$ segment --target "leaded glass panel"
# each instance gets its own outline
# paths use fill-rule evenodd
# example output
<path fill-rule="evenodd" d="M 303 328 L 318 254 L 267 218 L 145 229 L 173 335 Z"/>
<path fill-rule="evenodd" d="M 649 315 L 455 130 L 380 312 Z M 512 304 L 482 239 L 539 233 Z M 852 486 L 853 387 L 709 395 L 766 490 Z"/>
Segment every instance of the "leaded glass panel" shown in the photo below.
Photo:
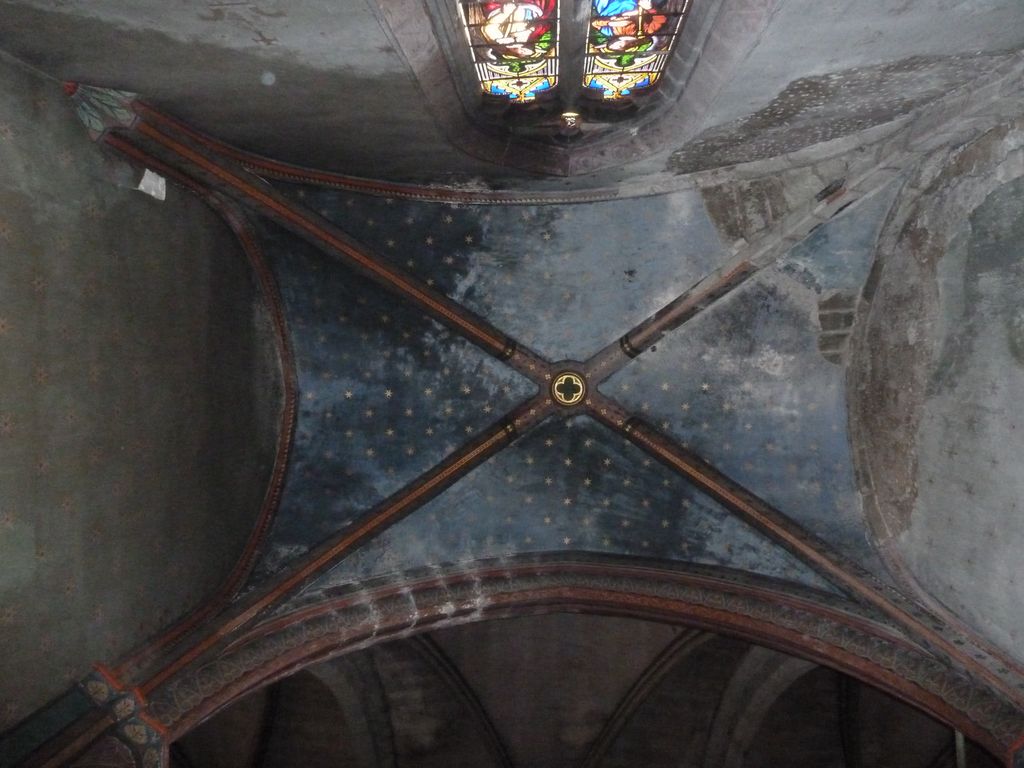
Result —
<path fill-rule="evenodd" d="M 484 93 L 505 98 L 517 103 L 528 102 L 556 86 L 558 74 L 558 0 L 536 0 L 508 2 L 481 2 L 474 0 L 460 0 L 460 11 L 471 50 L 478 80 Z"/>
<path fill-rule="evenodd" d="M 604 99 L 620 99 L 654 86 L 661 77 L 684 21 L 690 0 L 592 0 L 592 5 L 583 84 L 586 88 L 600 90 Z"/>

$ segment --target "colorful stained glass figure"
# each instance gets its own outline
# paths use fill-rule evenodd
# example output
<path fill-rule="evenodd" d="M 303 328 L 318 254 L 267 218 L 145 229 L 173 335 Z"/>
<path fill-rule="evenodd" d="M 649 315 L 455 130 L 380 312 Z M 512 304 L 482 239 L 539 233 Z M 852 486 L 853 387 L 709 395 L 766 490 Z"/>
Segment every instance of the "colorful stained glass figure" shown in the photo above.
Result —
<path fill-rule="evenodd" d="M 592 0 L 592 6 L 583 85 L 587 88 L 603 91 L 603 99 L 620 99 L 653 87 L 661 77 L 686 16 L 690 0 Z"/>
<path fill-rule="evenodd" d="M 556 87 L 558 72 L 558 0 L 519 0 L 512 2 L 494 2 L 474 0 L 460 0 L 460 7 L 478 79 L 484 93 L 506 98 L 517 103 L 533 101 L 538 95 Z"/>

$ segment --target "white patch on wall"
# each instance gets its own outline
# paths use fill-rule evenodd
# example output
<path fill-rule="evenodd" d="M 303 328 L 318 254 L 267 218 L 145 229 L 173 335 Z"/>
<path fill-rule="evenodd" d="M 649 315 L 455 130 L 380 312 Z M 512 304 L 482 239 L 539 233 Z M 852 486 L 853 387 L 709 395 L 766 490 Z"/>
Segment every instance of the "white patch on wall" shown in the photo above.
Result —
<path fill-rule="evenodd" d="M 158 200 L 163 201 L 166 199 L 166 179 L 162 176 L 148 169 L 146 169 L 136 189 L 145 193 Z"/>

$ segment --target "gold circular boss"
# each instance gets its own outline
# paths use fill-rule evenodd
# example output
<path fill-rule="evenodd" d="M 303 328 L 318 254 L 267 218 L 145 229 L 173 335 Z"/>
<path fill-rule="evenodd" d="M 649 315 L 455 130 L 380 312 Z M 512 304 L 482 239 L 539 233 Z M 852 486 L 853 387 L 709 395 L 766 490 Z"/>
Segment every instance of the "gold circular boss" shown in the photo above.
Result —
<path fill-rule="evenodd" d="M 586 393 L 586 385 L 584 379 L 579 374 L 572 372 L 564 372 L 556 376 L 551 386 L 551 393 L 554 400 L 562 406 L 573 406 L 582 401 Z"/>

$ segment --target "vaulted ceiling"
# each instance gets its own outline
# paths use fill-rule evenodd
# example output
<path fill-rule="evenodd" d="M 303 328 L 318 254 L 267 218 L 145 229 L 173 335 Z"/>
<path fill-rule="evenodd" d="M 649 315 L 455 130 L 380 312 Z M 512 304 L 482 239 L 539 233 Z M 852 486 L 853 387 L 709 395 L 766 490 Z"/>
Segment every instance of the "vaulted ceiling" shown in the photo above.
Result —
<path fill-rule="evenodd" d="M 856 765 L 911 768 L 952 765 L 954 743 L 947 729 L 888 696 L 826 668 L 738 640 L 629 619 L 557 614 L 510 619 L 444 630 L 326 661 L 236 703 L 177 743 L 172 755 L 175 765 L 226 768 L 350 765 L 366 768 L 391 765 L 442 766 L 458 765 L 559 767 L 699 766 L 716 767 L 789 765 L 798 768 Z M 968 756 L 970 766 L 996 765 L 973 746 Z M 506 683 L 511 676 L 521 680 L 514 688 Z"/>
<path fill-rule="evenodd" d="M 656 620 L 548 617 L 457 628 L 366 652 L 392 710 L 390 727 L 434 745 L 416 759 L 446 755 L 429 723 L 394 715 L 415 694 L 447 729 L 458 717 L 427 683 L 438 668 L 458 671 L 471 698 L 487 699 L 513 766 L 584 761 L 617 704 L 687 623 L 727 635 L 708 643 L 720 656 L 677 673 L 717 677 L 702 705 L 717 707 L 756 643 L 807 657 L 900 696 L 1006 756 L 1019 736 L 1024 584 L 1018 583 L 1022 362 L 1020 237 L 1023 8 L 1019 2 L 727 0 L 697 4 L 660 105 L 630 122 L 590 126 L 570 145 L 493 129 L 468 108 L 429 5 L 398 2 L 94 2 L 0 1 L 0 157 L 5 161 L 0 349 L 14 363 L 0 381 L 0 438 L 7 481 L 0 499 L 4 658 L 0 731 L 0 758 L 13 760 L 90 706 L 80 691 L 59 695 L 103 661 L 83 690 L 106 707 L 116 691 L 147 717 L 140 757 L 169 732 L 176 738 L 252 687 L 344 710 L 344 696 L 280 677 L 307 663 L 348 664 L 323 658 L 372 638 L 554 605 Z M 608 671 L 598 713 L 577 711 L 541 687 L 531 737 L 501 693 L 532 662 L 547 679 L 560 664 L 494 659 L 535 647 L 545 635 L 594 648 L 580 680 Z M 269 767 L 266 703 L 243 698 L 227 731 L 260 740 Z M 824 669 L 792 711 L 835 693 L 840 677 Z M 433 667 L 402 689 L 401 659 L 433 650 Z M 168 181 L 166 200 L 134 190 L 144 168 Z M 790 746 L 764 733 L 761 765 Z M 650 736 L 638 730 L 616 758 L 623 765 Z M 189 737 L 200 753 L 217 739 L 199 730 Z M 690 612 L 658 606 L 666 590 Z M 336 646 L 317 645 L 320 633 L 346 638 Z M 466 750 L 495 748 L 452 735 Z M 583 696 L 571 680 L 562 699 Z M 466 649 L 489 648 L 486 664 Z M 821 750 L 837 746 L 823 727 Z"/>

